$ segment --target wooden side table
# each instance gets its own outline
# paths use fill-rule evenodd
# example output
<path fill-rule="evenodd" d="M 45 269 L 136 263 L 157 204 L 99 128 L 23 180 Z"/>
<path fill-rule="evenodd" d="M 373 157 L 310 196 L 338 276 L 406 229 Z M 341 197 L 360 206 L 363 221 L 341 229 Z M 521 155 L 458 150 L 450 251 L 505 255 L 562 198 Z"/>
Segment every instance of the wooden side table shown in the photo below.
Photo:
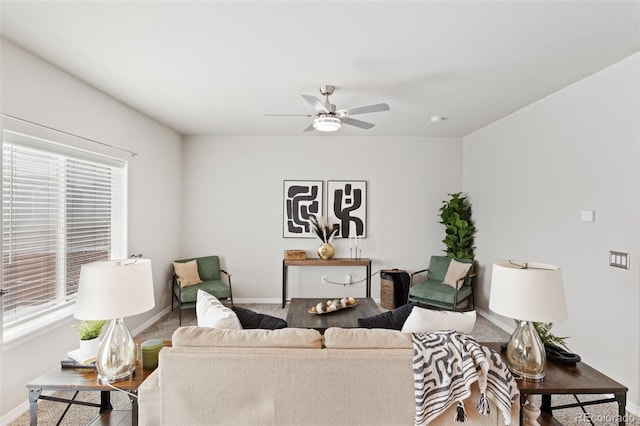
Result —
<path fill-rule="evenodd" d="M 371 297 L 371 259 L 363 258 L 358 259 L 338 258 L 333 258 L 328 260 L 318 259 L 292 260 L 283 259 L 282 266 L 282 308 L 286 307 L 287 287 L 287 270 L 289 266 L 362 266 L 366 267 L 366 296 L 367 298 Z"/>
<path fill-rule="evenodd" d="M 523 424 L 523 414 L 527 414 L 529 424 L 536 424 L 562 425 L 553 418 L 553 410 L 614 402 L 618 402 L 618 422 L 620 426 L 625 424 L 626 401 L 627 387 L 617 382 L 583 362 L 579 362 L 574 365 L 564 365 L 547 360 L 544 381 L 540 382 L 521 380 L 516 380 L 520 395 L 520 424 Z M 613 394 L 615 397 L 558 406 L 551 406 L 551 396 L 561 394 Z M 542 395 L 542 401 L 541 410 L 526 406 L 529 395 Z M 506 358 L 500 348 L 500 342 L 481 343 L 499 353 L 506 363 Z"/>
<path fill-rule="evenodd" d="M 56 369 L 41 375 L 27 384 L 30 407 L 30 426 L 37 426 L 37 406 L 38 400 L 49 400 L 68 404 L 59 421 L 66 415 L 68 409 L 71 404 L 81 405 L 99 408 L 100 418 L 112 424 L 118 424 L 129 416 L 129 411 L 120 410 L 119 414 L 123 414 L 120 419 L 114 418 L 110 397 L 110 392 L 120 389 L 128 392 L 131 403 L 131 425 L 136 426 L 138 422 L 138 413 L 137 394 L 140 384 L 154 371 L 142 368 L 140 359 L 136 363 L 136 368 L 132 376 L 125 380 L 113 383 L 113 387 L 99 383 L 97 369 L 85 368 L 64 368 Z M 78 391 L 101 391 L 100 404 L 74 400 Z M 41 394 L 44 390 L 59 391 L 76 391 L 74 397 L 70 399 L 60 398 Z M 164 346 L 171 346 L 171 340 L 164 340 Z M 137 344 L 142 343 L 136 340 Z"/>

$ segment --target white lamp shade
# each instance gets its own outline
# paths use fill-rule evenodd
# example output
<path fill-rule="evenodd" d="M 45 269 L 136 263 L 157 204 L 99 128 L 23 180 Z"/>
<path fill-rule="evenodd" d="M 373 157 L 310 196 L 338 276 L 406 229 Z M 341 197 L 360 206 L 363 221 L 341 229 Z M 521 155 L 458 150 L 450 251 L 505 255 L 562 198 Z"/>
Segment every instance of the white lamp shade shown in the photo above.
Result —
<path fill-rule="evenodd" d="M 498 261 L 493 263 L 489 306 L 491 310 L 504 316 L 520 320 L 539 322 L 551 322 L 567 319 L 566 304 L 562 281 L 562 277 L 559 267 L 552 265 L 533 262 L 513 261 Z"/>
<path fill-rule="evenodd" d="M 150 259 L 137 259 L 104 261 L 88 263 L 81 266 L 79 285 L 74 316 L 79 319 L 88 320 L 103 320 L 119 318 L 135 315 L 148 311 L 155 306 L 151 265 Z"/>

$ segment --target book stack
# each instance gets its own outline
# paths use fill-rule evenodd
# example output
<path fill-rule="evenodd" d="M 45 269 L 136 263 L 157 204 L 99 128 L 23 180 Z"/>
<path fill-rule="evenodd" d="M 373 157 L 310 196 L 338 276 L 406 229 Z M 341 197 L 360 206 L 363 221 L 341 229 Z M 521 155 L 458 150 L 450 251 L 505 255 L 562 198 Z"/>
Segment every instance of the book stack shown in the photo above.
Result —
<path fill-rule="evenodd" d="M 95 363 L 85 364 L 78 363 L 78 362 L 70 358 L 66 358 L 62 360 L 61 361 L 61 367 L 64 368 L 82 368 L 95 369 L 96 367 Z"/>
<path fill-rule="evenodd" d="M 95 368 L 95 364 L 96 358 L 95 354 L 87 354 L 83 353 L 80 349 L 76 349 L 71 351 L 67 353 L 67 358 L 61 361 L 61 366 L 64 368 Z"/>

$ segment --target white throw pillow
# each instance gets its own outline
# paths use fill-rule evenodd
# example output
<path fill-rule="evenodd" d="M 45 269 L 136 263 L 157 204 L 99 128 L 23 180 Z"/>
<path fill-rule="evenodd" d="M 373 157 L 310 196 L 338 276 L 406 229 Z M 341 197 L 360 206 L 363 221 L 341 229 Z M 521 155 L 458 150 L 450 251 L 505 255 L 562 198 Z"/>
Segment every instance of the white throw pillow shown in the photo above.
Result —
<path fill-rule="evenodd" d="M 243 329 L 235 312 L 225 306 L 214 296 L 202 290 L 198 290 L 197 295 L 196 307 L 197 323 L 198 327 L 206 327 L 220 329 Z"/>
<path fill-rule="evenodd" d="M 453 258 L 450 262 L 446 275 L 443 282 L 448 285 L 455 289 L 460 288 L 457 286 L 462 284 L 461 280 L 466 276 L 472 265 L 471 263 L 467 263 L 459 262 L 454 259 Z"/>
<path fill-rule="evenodd" d="M 420 332 L 425 333 L 448 330 L 454 330 L 460 333 L 470 334 L 474 327 L 476 320 L 476 311 L 458 312 L 431 310 L 415 306 L 403 326 L 401 331 L 408 333 L 414 332 L 418 333 Z"/>

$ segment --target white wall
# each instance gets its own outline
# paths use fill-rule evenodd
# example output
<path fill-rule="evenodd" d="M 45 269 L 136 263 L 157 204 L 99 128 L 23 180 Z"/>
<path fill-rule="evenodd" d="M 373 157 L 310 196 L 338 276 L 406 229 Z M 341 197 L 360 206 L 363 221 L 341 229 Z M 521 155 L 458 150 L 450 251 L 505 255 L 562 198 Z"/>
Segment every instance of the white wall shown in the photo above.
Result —
<path fill-rule="evenodd" d="M 368 196 L 367 215 L 367 238 L 363 240 L 363 256 L 373 259 L 372 271 L 394 267 L 410 270 L 426 267 L 430 255 L 442 253 L 444 228 L 439 224 L 438 210 L 447 194 L 461 191 L 461 140 L 457 138 L 380 138 L 301 135 L 297 137 L 185 137 L 183 150 L 182 256 L 221 255 L 223 264 L 233 275 L 234 298 L 247 301 L 254 300 L 277 302 L 281 299 L 282 260 L 284 249 L 306 249 L 308 257 L 318 257 L 315 252 L 321 240 L 282 238 L 283 180 L 323 180 L 335 180 L 366 180 Z M 344 288 L 320 283 L 320 275 L 327 275 L 330 280 L 341 281 L 346 273 L 352 273 L 355 279 L 365 278 L 364 268 L 290 268 L 290 297 L 320 297 L 345 295 L 364 296 L 364 288 Z M 348 240 L 334 240 L 337 257 L 349 257 Z M 379 298 L 379 276 L 372 279 L 372 296 Z"/>
<path fill-rule="evenodd" d="M 570 336 L 568 346 L 591 365 L 629 387 L 629 401 L 640 406 L 640 296 L 639 285 L 640 255 L 640 53 L 625 60 L 568 87 L 464 138 L 464 189 L 470 195 L 478 231 L 476 241 L 478 262 L 487 268 L 497 259 L 527 259 L 559 265 L 562 270 L 568 306 L 568 320 L 556 324 L 553 331 L 559 336 Z M 608 250 L 630 252 L 630 271 L 609 267 Z M 487 311 L 490 285 L 490 269 L 485 269 L 480 280 L 478 304 Z M 581 209 L 596 210 L 594 223 L 580 222 Z"/>
<path fill-rule="evenodd" d="M 181 136 L 148 118 L 1 38 L 1 112 L 137 152 L 138 156 L 129 159 L 129 229 L 128 240 L 130 253 L 141 253 L 152 261 L 156 303 L 156 308 L 148 313 L 127 319 L 130 330 L 135 328 L 164 309 L 169 304 L 168 279 L 170 262 L 178 255 L 180 206 L 176 201 L 180 194 Z M 67 352 L 77 347 L 77 334 L 70 328 L 70 320 L 50 329 L 43 334 L 34 334 L 33 339 L 15 347 L 3 348 L 0 367 L 1 383 L 0 415 L 4 415 L 27 400 L 26 383 L 42 373 L 57 366 Z"/>

